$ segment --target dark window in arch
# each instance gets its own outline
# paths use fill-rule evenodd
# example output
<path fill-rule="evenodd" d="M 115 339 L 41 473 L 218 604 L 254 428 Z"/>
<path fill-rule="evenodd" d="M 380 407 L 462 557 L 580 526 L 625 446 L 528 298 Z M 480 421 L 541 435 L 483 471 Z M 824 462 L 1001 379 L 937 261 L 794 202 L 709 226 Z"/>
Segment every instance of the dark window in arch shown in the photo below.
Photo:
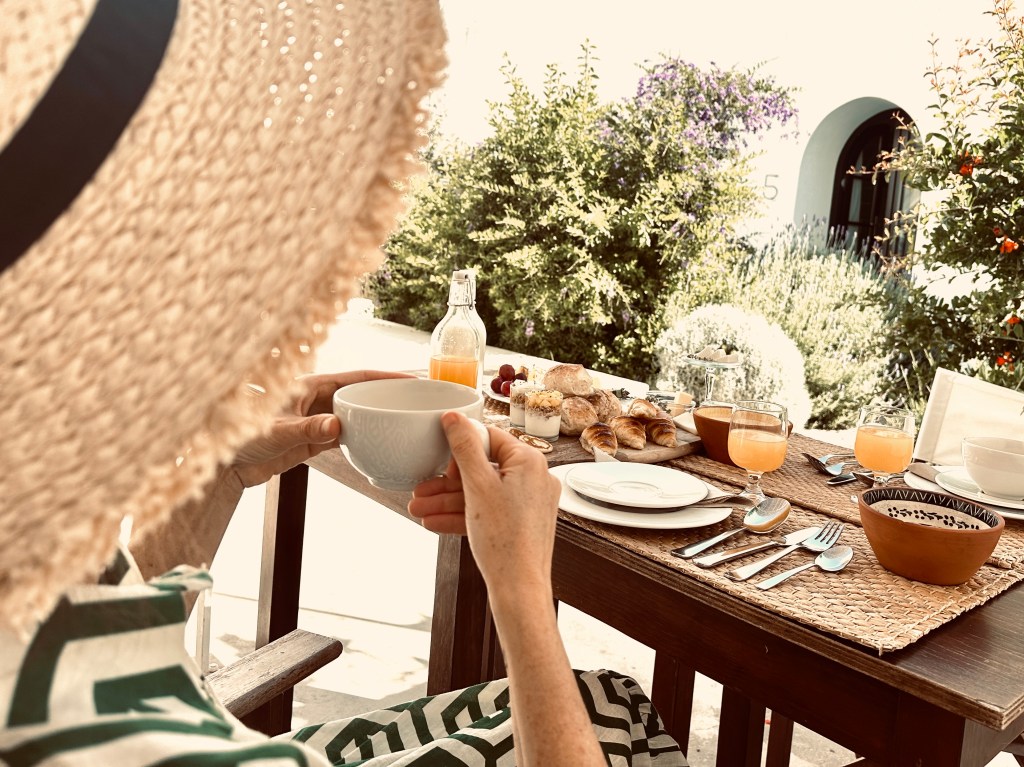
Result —
<path fill-rule="evenodd" d="M 892 172 L 887 179 L 883 173 L 873 177 L 869 170 L 877 163 L 880 154 L 897 149 L 900 134 L 910 122 L 909 115 L 899 109 L 880 112 L 864 122 L 853 132 L 840 153 L 835 170 L 829 225 L 834 242 L 869 253 L 878 252 L 884 258 L 904 256 L 908 248 L 908 235 L 903 229 L 886 224 L 899 211 L 907 212 L 907 188 L 902 173 Z M 888 238 L 879 241 L 874 238 L 884 235 Z"/>

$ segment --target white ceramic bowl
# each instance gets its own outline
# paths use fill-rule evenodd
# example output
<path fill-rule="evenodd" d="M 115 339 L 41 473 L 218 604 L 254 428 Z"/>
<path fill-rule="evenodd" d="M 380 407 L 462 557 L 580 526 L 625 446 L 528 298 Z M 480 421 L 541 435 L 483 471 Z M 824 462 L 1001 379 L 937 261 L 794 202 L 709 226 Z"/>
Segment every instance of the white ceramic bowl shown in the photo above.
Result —
<path fill-rule="evenodd" d="M 967 473 L 983 492 L 994 497 L 1017 500 L 1024 499 L 1024 441 L 999 437 L 968 437 L 962 441 L 962 455 Z"/>
<path fill-rule="evenodd" d="M 478 424 L 485 451 L 489 453 L 489 441 L 486 429 L 479 421 L 482 417 L 483 397 L 478 390 L 454 383 L 416 378 L 397 378 L 367 381 L 342 387 L 334 393 L 333 410 L 342 423 L 340 447 L 348 461 L 376 487 L 392 490 L 411 490 L 419 483 L 445 471 L 450 457 L 448 443 L 439 421 L 445 411 L 460 411 Z"/>

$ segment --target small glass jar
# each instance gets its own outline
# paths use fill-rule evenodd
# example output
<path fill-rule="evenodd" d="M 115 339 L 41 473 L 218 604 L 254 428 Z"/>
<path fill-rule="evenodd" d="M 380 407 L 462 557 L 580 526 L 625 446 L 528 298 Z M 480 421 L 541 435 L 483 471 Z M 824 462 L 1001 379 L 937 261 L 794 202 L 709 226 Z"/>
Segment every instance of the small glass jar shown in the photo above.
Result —
<path fill-rule="evenodd" d="M 562 392 L 551 390 L 543 389 L 527 393 L 525 403 L 525 430 L 527 434 L 551 441 L 558 439 L 561 420 Z"/>
<path fill-rule="evenodd" d="M 512 382 L 509 398 L 509 410 L 510 426 L 518 428 L 525 428 L 525 404 L 527 395 L 531 392 L 539 391 L 544 387 L 533 382 L 517 380 Z"/>

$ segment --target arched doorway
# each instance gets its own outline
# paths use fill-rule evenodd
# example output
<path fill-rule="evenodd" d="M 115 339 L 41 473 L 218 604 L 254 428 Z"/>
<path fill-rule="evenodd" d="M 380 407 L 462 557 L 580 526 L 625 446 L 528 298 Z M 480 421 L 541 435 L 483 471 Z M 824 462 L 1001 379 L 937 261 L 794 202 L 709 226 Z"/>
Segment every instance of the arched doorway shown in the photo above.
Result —
<path fill-rule="evenodd" d="M 834 243 L 866 253 L 877 253 L 884 258 L 906 255 L 909 237 L 903 228 L 890 224 L 897 212 L 908 210 L 908 192 L 902 173 L 873 174 L 871 170 L 881 155 L 897 148 L 900 134 L 910 122 L 909 116 L 898 108 L 879 112 L 861 123 L 852 133 L 842 149 L 835 165 L 829 221 L 829 228 Z"/>

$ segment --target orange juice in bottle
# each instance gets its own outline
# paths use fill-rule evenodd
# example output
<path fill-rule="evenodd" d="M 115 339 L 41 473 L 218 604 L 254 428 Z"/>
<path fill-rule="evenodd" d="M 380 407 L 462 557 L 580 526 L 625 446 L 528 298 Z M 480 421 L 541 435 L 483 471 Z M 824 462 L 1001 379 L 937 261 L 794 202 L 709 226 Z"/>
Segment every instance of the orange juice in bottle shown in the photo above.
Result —
<path fill-rule="evenodd" d="M 473 285 L 470 273 L 466 270 L 457 270 L 453 272 L 448 302 L 448 311 L 435 328 L 431 337 L 431 354 L 428 374 L 430 379 L 450 381 L 475 388 L 479 386 L 484 348 L 486 343 L 484 327 L 473 305 Z"/>

